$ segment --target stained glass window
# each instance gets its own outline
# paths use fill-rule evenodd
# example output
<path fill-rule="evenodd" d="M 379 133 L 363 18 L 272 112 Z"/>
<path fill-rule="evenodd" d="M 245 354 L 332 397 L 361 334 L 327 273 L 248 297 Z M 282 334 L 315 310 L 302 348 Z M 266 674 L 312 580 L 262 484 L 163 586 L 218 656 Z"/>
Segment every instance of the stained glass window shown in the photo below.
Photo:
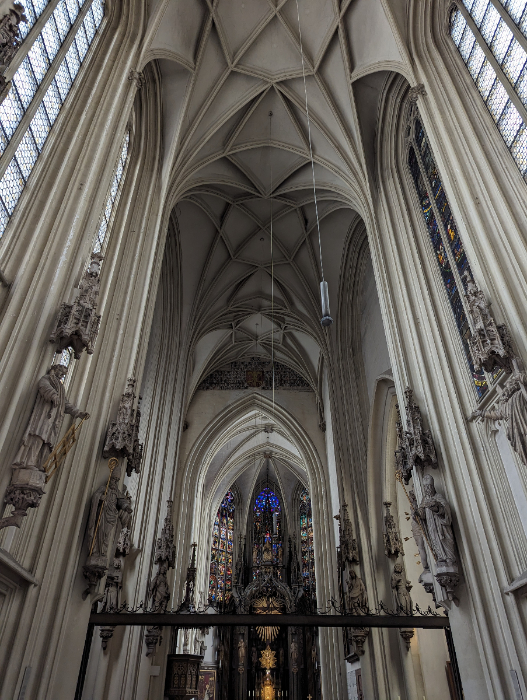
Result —
<path fill-rule="evenodd" d="M 127 162 L 130 138 L 130 133 L 128 129 L 124 138 L 122 147 L 118 162 L 113 175 L 101 221 L 94 247 L 94 252 L 98 252 L 102 250 L 105 240 L 111 217 L 116 207 L 116 203 L 119 197 L 121 189 L 121 183 Z"/>
<path fill-rule="evenodd" d="M 232 581 L 234 530 L 234 513 L 235 509 L 233 492 L 228 491 L 219 508 L 214 522 L 209 581 L 209 602 L 216 604 L 224 604 L 229 601 L 232 590 Z"/>
<path fill-rule="evenodd" d="M 252 563 L 253 567 L 253 579 L 258 576 L 261 565 L 265 563 L 277 567 L 276 573 L 281 577 L 281 568 L 283 560 L 283 554 L 281 510 L 280 500 L 270 487 L 265 487 L 255 499 L 253 522 L 254 522 Z"/>
<path fill-rule="evenodd" d="M 93 0 L 75 34 L 71 34 L 70 30 L 83 7 L 84 0 L 60 0 L 12 79 L 12 88 L 0 107 L 0 155 L 13 138 L 18 145 L 8 165 L 0 163 L 0 171 L 4 173 L 0 179 L 0 236 L 2 236 L 50 131 L 64 103 L 86 53 L 104 16 L 104 0 Z M 55 73 L 39 104 L 35 105 L 34 100 L 37 90 L 50 71 Z M 22 118 L 29 108 L 34 113 L 30 123 L 24 134 L 17 131 Z M 47 3 L 35 3 L 28 12 L 36 18 L 42 11 Z M 54 60 L 63 44 L 70 45 L 64 57 L 60 62 Z M 29 9 L 29 2 L 24 5 Z"/>
<path fill-rule="evenodd" d="M 300 536 L 303 590 L 312 599 L 316 599 L 316 587 L 314 557 L 312 512 L 311 501 L 308 490 L 305 487 L 300 494 Z"/>
<path fill-rule="evenodd" d="M 471 334 L 462 297 L 464 295 L 466 282 L 463 274 L 470 269 L 466 255 L 443 185 L 427 136 L 415 108 L 409 136 L 408 163 L 441 276 L 460 336 L 469 368 L 472 375 L 477 395 L 481 399 L 489 388 L 483 371 L 477 372 L 474 368 L 468 342 Z"/>
<path fill-rule="evenodd" d="M 525 122 L 514 103 L 514 92 L 523 105 L 527 107 L 527 54 L 496 8 L 494 0 L 463 0 L 464 5 L 474 23 L 472 27 L 460 9 L 453 9 L 450 19 L 450 34 L 462 57 L 477 88 L 512 155 L 523 177 L 527 179 L 527 134 Z M 527 29 L 527 0 L 501 0 L 501 3 L 525 35 Z M 487 46 L 498 65 L 497 73 L 482 47 Z"/>

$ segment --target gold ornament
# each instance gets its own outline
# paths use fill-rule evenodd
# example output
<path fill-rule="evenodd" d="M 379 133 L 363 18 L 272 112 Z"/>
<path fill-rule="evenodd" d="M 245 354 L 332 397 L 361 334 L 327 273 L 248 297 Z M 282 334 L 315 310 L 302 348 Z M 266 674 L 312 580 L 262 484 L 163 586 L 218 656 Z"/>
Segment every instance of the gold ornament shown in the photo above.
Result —
<path fill-rule="evenodd" d="M 263 668 L 269 670 L 276 667 L 276 652 L 271 650 L 268 643 L 266 649 L 261 653 L 261 657 L 260 661 Z"/>

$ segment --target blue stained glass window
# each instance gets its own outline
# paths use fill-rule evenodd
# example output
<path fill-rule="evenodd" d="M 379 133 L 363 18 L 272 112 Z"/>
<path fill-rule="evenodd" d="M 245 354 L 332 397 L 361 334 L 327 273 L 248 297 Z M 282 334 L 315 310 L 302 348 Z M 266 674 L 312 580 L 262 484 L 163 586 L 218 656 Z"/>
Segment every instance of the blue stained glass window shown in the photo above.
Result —
<path fill-rule="evenodd" d="M 527 107 L 527 54 L 513 34 L 490 0 L 463 0 L 481 34 L 476 36 L 459 9 L 453 9 L 450 19 L 450 34 L 462 57 L 479 92 L 523 177 L 527 179 L 527 139 L 526 126 L 518 110 L 511 100 L 502 80 L 509 82 L 523 104 Z M 502 4 L 516 22 L 525 35 L 527 29 L 526 0 L 501 0 Z M 485 41 L 503 72 L 499 77 L 486 57 L 480 43 Z"/>
<path fill-rule="evenodd" d="M 416 117 L 413 124 L 414 130 L 413 142 L 408 151 L 408 163 L 443 282 L 459 333 L 478 397 L 482 398 L 489 388 L 484 372 L 475 372 L 468 342 L 471 334 L 461 295 L 466 291 L 458 286 L 458 279 L 465 283 L 462 275 L 470 268 L 458 230 L 425 132 L 420 120 Z M 430 195 L 431 195 L 439 213 L 440 221 L 437 221 Z M 453 261 L 459 277 L 454 274 L 451 261 Z M 448 241 L 449 249 L 445 248 L 444 240 Z M 417 153 L 419 154 L 422 165 L 421 167 Z"/>
<path fill-rule="evenodd" d="M 255 514 L 260 515 L 262 514 L 264 510 L 269 509 L 273 512 L 280 512 L 280 503 L 278 498 L 270 488 L 265 488 L 257 497 L 255 501 Z"/>
<path fill-rule="evenodd" d="M 57 67 L 55 75 L 46 92 L 26 131 L 21 137 L 15 154 L 0 180 L 0 238 L 4 233 L 9 221 L 4 212 L 11 216 L 51 129 L 66 99 L 81 62 L 76 37 L 62 62 Z M 83 4 L 83 0 L 61 0 L 51 15 L 12 79 L 12 87 L 9 94 L 0 106 L 0 155 L 4 151 L 48 71 Z M 101 0 L 94 0 L 80 27 L 81 57 L 86 55 L 86 35 L 91 42 L 103 17 L 103 8 Z M 33 23 L 43 10 L 47 3 L 36 5 L 27 0 L 23 4 L 34 19 Z"/>
<path fill-rule="evenodd" d="M 311 501 L 308 490 L 304 488 L 300 494 L 300 532 L 302 579 L 304 592 L 313 600 L 316 600 L 316 586 L 314 556 L 313 537 L 313 527 Z"/>
<path fill-rule="evenodd" d="M 233 547 L 234 518 L 235 506 L 233 493 L 229 490 L 225 496 L 219 508 L 214 522 L 209 575 L 209 602 L 216 604 L 224 604 L 229 601 L 232 591 Z"/>

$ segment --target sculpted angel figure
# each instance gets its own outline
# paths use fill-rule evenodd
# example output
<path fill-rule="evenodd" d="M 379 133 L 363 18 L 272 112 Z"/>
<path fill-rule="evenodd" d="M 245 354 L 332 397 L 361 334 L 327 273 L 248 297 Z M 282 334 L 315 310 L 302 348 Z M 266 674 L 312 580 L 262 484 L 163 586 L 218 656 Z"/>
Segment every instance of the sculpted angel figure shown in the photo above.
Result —
<path fill-rule="evenodd" d="M 514 358 L 512 372 L 505 383 L 496 405 L 487 409 L 476 410 L 470 416 L 469 420 L 480 418 L 484 420 L 503 420 L 506 425 L 506 431 L 507 437 L 512 447 L 523 463 L 527 466 L 527 374 L 519 369 L 518 361 Z"/>

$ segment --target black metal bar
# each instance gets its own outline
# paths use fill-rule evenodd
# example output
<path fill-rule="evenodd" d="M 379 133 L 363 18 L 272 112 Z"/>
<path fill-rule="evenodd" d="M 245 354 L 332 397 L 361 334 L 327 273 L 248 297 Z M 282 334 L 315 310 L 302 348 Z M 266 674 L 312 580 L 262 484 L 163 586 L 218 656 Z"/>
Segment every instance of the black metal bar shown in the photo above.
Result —
<path fill-rule="evenodd" d="M 455 687 L 456 696 L 456 700 L 463 700 L 464 696 L 461 678 L 457 658 L 453 637 L 450 628 L 444 630 L 445 632 L 446 640 L 450 658 L 452 674 Z"/>
<path fill-rule="evenodd" d="M 90 622 L 88 625 L 82 659 L 79 671 L 77 685 L 76 687 L 75 700 L 81 700 L 83 692 L 86 675 L 89 659 L 93 636 L 94 630 L 94 625 Z"/>
<path fill-rule="evenodd" d="M 216 614 L 198 613 L 190 614 L 168 613 L 91 613 L 90 623 L 95 625 L 150 626 L 156 625 L 167 626 L 175 626 L 183 628 L 196 628 L 202 626 L 246 626 L 255 625 L 264 626 L 265 622 L 262 615 L 252 614 Z M 449 618 L 441 616 L 410 616 L 368 615 L 362 616 L 340 615 L 307 615 L 283 614 L 272 616 L 268 621 L 268 625 L 279 626 L 349 627 L 407 628 L 441 629 L 449 626 Z"/>

